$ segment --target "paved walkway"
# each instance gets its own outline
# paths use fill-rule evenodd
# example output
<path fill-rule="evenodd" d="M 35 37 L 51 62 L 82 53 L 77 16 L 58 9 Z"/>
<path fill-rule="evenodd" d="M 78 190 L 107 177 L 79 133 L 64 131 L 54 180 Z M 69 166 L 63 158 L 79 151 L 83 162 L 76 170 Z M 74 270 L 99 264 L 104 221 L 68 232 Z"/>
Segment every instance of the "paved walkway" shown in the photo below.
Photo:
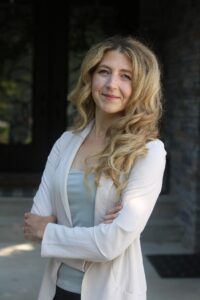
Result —
<path fill-rule="evenodd" d="M 179 254 L 190 253 L 188 249 L 184 249 L 184 248 L 177 244 L 154 244 L 146 243 L 148 244 L 143 244 L 144 264 L 146 272 L 148 291 L 148 300 L 200 300 L 200 278 L 196 279 L 169 279 L 161 278 L 152 266 L 145 254 Z"/>
<path fill-rule="evenodd" d="M 36 300 L 39 287 L 42 276 L 45 260 L 40 258 L 40 247 L 36 244 L 22 242 L 17 244 L 13 243 L 6 244 L 0 243 L 0 300 Z M 200 279 L 161 279 L 147 259 L 144 253 L 156 253 L 159 248 L 158 245 L 150 244 L 143 245 L 144 255 L 144 263 L 146 271 L 148 290 L 148 300 L 200 300 Z M 169 253 L 176 252 L 174 245 L 161 245 L 161 252 L 171 251 Z"/>
<path fill-rule="evenodd" d="M 14 207 L 7 208 L 3 203 L 0 207 L 0 300 L 36 300 L 43 272 L 45 261 L 45 259 L 40 258 L 40 248 L 39 244 L 30 243 L 24 240 L 22 230 L 22 220 L 23 212 L 18 204 L 18 209 Z M 144 262 L 146 273 L 148 289 L 148 300 L 200 300 L 200 279 L 164 279 L 159 277 L 159 276 L 146 257 L 147 254 L 176 253 L 186 253 L 190 251 L 183 248 L 176 244 L 164 244 L 146 243 L 142 245 L 144 257 Z"/>

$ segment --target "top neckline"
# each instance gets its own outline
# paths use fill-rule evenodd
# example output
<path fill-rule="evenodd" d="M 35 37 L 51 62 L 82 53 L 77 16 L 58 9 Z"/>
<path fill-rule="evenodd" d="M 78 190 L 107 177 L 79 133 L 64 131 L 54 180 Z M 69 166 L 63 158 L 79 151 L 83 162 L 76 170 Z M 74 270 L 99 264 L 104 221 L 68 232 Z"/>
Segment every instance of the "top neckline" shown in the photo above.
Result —
<path fill-rule="evenodd" d="M 86 173 L 85 172 L 84 170 L 83 170 L 72 168 L 71 167 L 70 172 Z"/>
<path fill-rule="evenodd" d="M 86 174 L 86 172 L 84 170 L 76 169 L 75 169 L 73 168 L 69 170 L 69 173 L 72 173 L 83 174 L 81 175 Z M 96 173 L 87 173 L 89 175 L 93 175 Z"/>

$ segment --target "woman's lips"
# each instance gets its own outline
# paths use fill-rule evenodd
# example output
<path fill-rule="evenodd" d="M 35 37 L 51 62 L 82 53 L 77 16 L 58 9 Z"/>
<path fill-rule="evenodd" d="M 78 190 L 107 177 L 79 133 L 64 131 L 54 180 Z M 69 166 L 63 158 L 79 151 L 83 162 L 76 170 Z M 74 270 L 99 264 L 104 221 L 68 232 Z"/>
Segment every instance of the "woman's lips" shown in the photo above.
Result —
<path fill-rule="evenodd" d="M 103 94 L 104 97 L 111 100 L 116 100 L 120 98 L 120 97 L 114 95 L 108 94 Z"/>

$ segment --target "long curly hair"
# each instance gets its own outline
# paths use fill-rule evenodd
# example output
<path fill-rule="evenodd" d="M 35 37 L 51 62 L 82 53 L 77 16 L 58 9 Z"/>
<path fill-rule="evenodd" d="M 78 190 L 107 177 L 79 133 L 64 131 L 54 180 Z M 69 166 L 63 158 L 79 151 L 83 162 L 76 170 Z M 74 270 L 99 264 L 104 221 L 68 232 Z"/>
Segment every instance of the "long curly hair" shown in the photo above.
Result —
<path fill-rule="evenodd" d="M 159 133 L 159 122 L 162 110 L 161 99 L 161 90 L 160 69 L 157 57 L 151 49 L 142 42 L 135 38 L 131 37 L 114 36 L 108 38 L 92 47 L 87 53 L 82 63 L 79 78 L 77 84 L 68 96 L 68 99 L 76 106 L 78 113 L 78 119 L 76 119 L 74 126 L 74 131 L 78 132 L 84 129 L 95 117 L 95 105 L 92 96 L 91 87 L 92 77 L 94 72 L 101 61 L 105 53 L 110 50 L 116 50 L 128 57 L 131 62 L 133 75 L 132 78 L 132 94 L 122 114 L 107 130 L 106 135 L 109 139 L 109 142 L 103 150 L 96 155 L 97 160 L 97 164 L 89 169 L 96 173 L 96 182 L 98 183 L 102 174 L 112 179 L 119 195 L 127 184 L 129 174 L 136 160 L 147 153 L 146 143 L 157 138 Z"/>

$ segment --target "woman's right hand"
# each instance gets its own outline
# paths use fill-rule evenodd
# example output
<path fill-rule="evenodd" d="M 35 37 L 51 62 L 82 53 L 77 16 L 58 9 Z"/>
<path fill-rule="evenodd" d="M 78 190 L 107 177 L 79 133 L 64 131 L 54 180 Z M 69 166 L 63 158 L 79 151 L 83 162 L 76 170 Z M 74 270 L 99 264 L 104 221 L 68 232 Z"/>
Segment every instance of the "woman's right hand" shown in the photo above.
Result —
<path fill-rule="evenodd" d="M 56 223 L 56 217 L 51 215 L 52 216 L 42 216 L 27 212 L 27 213 L 24 214 L 24 235 L 25 239 L 30 240 L 42 240 L 45 229 L 48 223 Z"/>
<path fill-rule="evenodd" d="M 102 223 L 107 224 L 108 224 L 112 223 L 115 218 L 117 217 L 123 206 L 121 203 L 117 203 L 119 204 L 116 204 L 116 206 L 108 211 L 103 219 Z"/>

